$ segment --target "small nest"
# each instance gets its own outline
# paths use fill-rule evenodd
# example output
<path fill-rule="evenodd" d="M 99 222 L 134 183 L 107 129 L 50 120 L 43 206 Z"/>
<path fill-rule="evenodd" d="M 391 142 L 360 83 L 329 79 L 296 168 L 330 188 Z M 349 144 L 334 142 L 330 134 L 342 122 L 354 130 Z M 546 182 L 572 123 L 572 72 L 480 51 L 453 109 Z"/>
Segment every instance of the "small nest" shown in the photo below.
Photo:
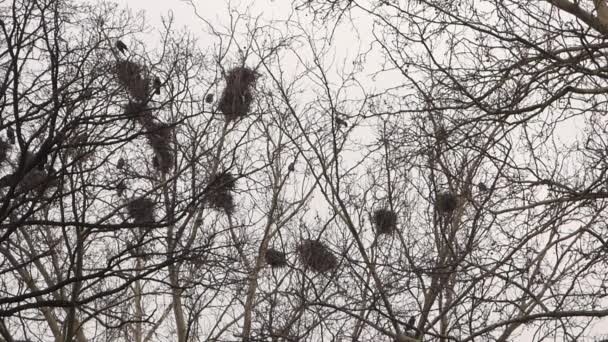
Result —
<path fill-rule="evenodd" d="M 438 212 L 442 214 L 450 214 L 457 208 L 458 204 L 458 200 L 457 196 L 450 192 L 446 191 L 446 192 L 439 193 L 436 197 L 436 201 L 435 205 Z"/>
<path fill-rule="evenodd" d="M 252 69 L 245 67 L 238 67 L 229 71 L 226 76 L 226 84 L 218 104 L 218 108 L 224 115 L 227 121 L 231 121 L 246 116 L 250 109 L 251 104 L 253 100 L 253 90 L 256 80 L 259 75 Z"/>
<path fill-rule="evenodd" d="M 218 191 L 222 192 L 231 191 L 235 189 L 236 185 L 236 179 L 231 173 L 227 172 L 223 172 L 215 175 L 209 183 L 208 187 L 210 191 Z"/>
<path fill-rule="evenodd" d="M 285 253 L 272 248 L 268 248 L 266 251 L 265 258 L 266 263 L 273 268 L 281 268 L 286 266 L 287 264 L 287 260 L 286 255 Z"/>
<path fill-rule="evenodd" d="M 317 272 L 322 273 L 329 271 L 335 268 L 338 263 L 337 259 L 327 247 L 322 243 L 316 240 L 305 239 L 297 248 L 297 251 L 303 264 Z"/>
<path fill-rule="evenodd" d="M 0 163 L 4 162 L 7 159 L 9 151 L 10 151 L 11 147 L 11 145 L 10 145 L 2 139 L 0 137 Z"/>
<path fill-rule="evenodd" d="M 155 202 L 147 198 L 142 197 L 130 201 L 127 205 L 127 210 L 129 214 L 134 220 L 135 223 L 150 223 L 154 222 L 154 210 Z"/>
<path fill-rule="evenodd" d="M 150 81 L 148 77 L 143 76 L 144 72 L 144 68 L 140 65 L 134 62 L 125 60 L 119 60 L 114 66 L 113 70 L 117 78 L 119 84 L 126 89 L 129 94 L 134 98 L 142 102 L 147 100 L 149 97 L 151 92 Z"/>
<path fill-rule="evenodd" d="M 230 192 L 226 191 L 215 191 L 208 193 L 207 198 L 212 207 L 219 209 L 223 209 L 228 215 L 232 215 L 235 208 L 233 196 Z"/>
<path fill-rule="evenodd" d="M 447 141 L 448 137 L 448 134 L 445 128 L 440 126 L 437 130 L 435 134 L 435 139 L 436 137 L 437 142 L 443 142 Z"/>
<path fill-rule="evenodd" d="M 149 144 L 152 148 L 155 154 L 153 166 L 163 173 L 167 173 L 173 168 L 174 158 L 172 147 L 173 140 L 172 133 L 172 126 L 165 124 L 160 124 L 154 123 L 146 135 Z"/>
<path fill-rule="evenodd" d="M 236 180 L 234 176 L 228 172 L 224 172 L 216 174 L 212 177 L 207 187 L 207 198 L 212 207 L 224 210 L 227 214 L 231 215 L 234 211 L 235 206 L 233 197 L 231 191 L 236 187 Z"/>
<path fill-rule="evenodd" d="M 373 218 L 375 225 L 377 234 L 385 234 L 389 235 L 396 231 L 397 227 L 397 217 L 396 213 L 388 209 L 379 209 L 374 212 Z"/>

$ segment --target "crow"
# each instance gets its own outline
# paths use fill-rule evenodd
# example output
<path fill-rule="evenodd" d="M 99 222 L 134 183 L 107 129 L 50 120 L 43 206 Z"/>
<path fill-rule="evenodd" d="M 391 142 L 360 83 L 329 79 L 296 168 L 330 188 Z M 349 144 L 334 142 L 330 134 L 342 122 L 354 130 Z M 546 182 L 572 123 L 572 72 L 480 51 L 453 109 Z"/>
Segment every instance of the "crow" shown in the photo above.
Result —
<path fill-rule="evenodd" d="M 288 172 L 293 172 L 295 169 L 295 163 L 293 162 L 289 164 L 288 167 Z"/>
<path fill-rule="evenodd" d="M 415 328 L 415 324 L 416 318 L 415 316 L 411 316 L 408 322 L 408 328 L 412 329 Z"/>
<path fill-rule="evenodd" d="M 153 84 L 154 90 L 155 88 L 155 93 L 156 95 L 160 95 L 161 81 L 159 77 L 155 77 Z"/>
<path fill-rule="evenodd" d="M 479 189 L 481 192 L 485 192 L 489 190 L 488 189 L 486 185 L 482 182 L 481 181 L 478 185 Z"/>
<path fill-rule="evenodd" d="M 206 103 L 212 103 L 214 100 L 214 95 L 212 94 L 207 94 L 205 99 Z"/>
<path fill-rule="evenodd" d="M 117 185 L 116 189 L 118 196 L 122 196 L 127 187 L 124 181 L 125 180 L 121 180 Z"/>
<path fill-rule="evenodd" d="M 6 134 L 9 141 L 11 145 L 14 145 L 15 143 L 15 133 L 12 127 L 8 127 L 7 130 Z"/>
<path fill-rule="evenodd" d="M 122 53 L 125 54 L 125 50 L 126 51 L 128 50 L 126 44 L 121 41 L 122 40 L 117 40 L 115 46 L 116 44 L 116 48 Z"/>
<path fill-rule="evenodd" d="M 119 169 L 123 169 L 125 165 L 125 160 L 122 158 L 121 158 L 117 161 L 116 168 Z"/>
<path fill-rule="evenodd" d="M 336 116 L 335 121 L 338 126 L 339 127 L 343 125 L 344 127 L 348 127 L 348 125 L 346 121 L 340 118 L 337 117 Z"/>

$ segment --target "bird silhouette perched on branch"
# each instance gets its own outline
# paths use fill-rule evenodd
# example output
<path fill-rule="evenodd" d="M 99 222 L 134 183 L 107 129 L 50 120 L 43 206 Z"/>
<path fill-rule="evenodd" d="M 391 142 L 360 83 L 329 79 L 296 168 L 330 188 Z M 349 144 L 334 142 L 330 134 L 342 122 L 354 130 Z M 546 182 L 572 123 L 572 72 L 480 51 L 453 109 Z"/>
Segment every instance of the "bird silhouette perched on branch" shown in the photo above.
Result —
<path fill-rule="evenodd" d="M 120 40 L 117 40 L 115 44 L 116 48 L 118 49 L 120 53 L 125 54 L 126 51 L 128 51 L 126 44 Z"/>
<path fill-rule="evenodd" d="M 159 77 L 155 77 L 153 84 L 153 85 L 155 92 L 156 95 L 160 95 L 161 81 Z"/>

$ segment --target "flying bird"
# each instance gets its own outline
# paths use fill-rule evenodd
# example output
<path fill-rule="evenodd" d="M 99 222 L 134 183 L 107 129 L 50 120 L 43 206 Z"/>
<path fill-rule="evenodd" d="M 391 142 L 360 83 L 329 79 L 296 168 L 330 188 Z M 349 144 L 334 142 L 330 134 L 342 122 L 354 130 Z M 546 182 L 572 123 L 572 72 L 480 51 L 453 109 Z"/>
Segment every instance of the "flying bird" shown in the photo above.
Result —
<path fill-rule="evenodd" d="M 115 46 L 116 44 L 116 48 L 122 53 L 125 54 L 125 50 L 126 51 L 128 50 L 126 44 L 121 41 L 122 40 L 117 40 Z"/>
<path fill-rule="evenodd" d="M 155 93 L 156 95 L 160 95 L 161 81 L 159 77 L 155 77 L 153 84 L 154 90 L 155 88 Z"/>

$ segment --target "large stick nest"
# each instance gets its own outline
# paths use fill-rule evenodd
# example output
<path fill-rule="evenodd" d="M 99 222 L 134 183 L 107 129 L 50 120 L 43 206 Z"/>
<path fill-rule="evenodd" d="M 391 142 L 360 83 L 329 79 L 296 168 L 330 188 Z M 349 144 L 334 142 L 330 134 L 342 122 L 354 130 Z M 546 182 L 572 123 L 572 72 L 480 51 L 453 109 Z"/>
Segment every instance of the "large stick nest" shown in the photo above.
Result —
<path fill-rule="evenodd" d="M 133 219 L 135 223 L 154 223 L 154 213 L 155 205 L 154 201 L 144 197 L 140 197 L 132 200 L 127 204 L 127 210 L 129 214 Z"/>
<path fill-rule="evenodd" d="M 379 209 L 374 212 L 373 218 L 375 225 L 377 235 L 378 234 L 392 234 L 397 228 L 397 217 L 396 213 L 391 210 L 387 209 Z"/>
<path fill-rule="evenodd" d="M 117 78 L 118 83 L 125 88 L 130 95 L 135 99 L 142 102 L 146 101 L 150 97 L 151 91 L 150 81 L 149 77 L 145 75 L 145 68 L 134 62 L 126 60 L 119 60 L 114 66 L 113 71 Z"/>
<path fill-rule="evenodd" d="M 286 255 L 285 253 L 272 248 L 268 248 L 266 251 L 265 256 L 265 260 L 267 264 L 273 268 L 278 268 L 285 267 L 287 264 L 287 260 Z"/>
<path fill-rule="evenodd" d="M 442 214 L 450 214 L 457 208 L 458 204 L 458 197 L 454 194 L 448 191 L 437 194 L 436 199 L 435 206 L 438 212 Z"/>
<path fill-rule="evenodd" d="M 337 258 L 333 254 L 322 242 L 316 240 L 304 239 L 297 249 L 301 262 L 306 266 L 317 272 L 322 273 L 332 270 L 337 266 L 338 262 Z"/>
<path fill-rule="evenodd" d="M 218 104 L 218 108 L 224 115 L 227 121 L 231 121 L 246 116 L 250 110 L 250 107 L 253 100 L 253 89 L 259 74 L 247 67 L 238 67 L 230 70 L 225 77 L 226 81 L 226 85 L 222 93 Z"/>
<path fill-rule="evenodd" d="M 224 210 L 229 215 L 234 212 L 234 200 L 231 191 L 236 187 L 236 180 L 234 176 L 228 172 L 224 172 L 213 175 L 209 183 L 207 189 L 207 198 L 212 207 Z"/>

